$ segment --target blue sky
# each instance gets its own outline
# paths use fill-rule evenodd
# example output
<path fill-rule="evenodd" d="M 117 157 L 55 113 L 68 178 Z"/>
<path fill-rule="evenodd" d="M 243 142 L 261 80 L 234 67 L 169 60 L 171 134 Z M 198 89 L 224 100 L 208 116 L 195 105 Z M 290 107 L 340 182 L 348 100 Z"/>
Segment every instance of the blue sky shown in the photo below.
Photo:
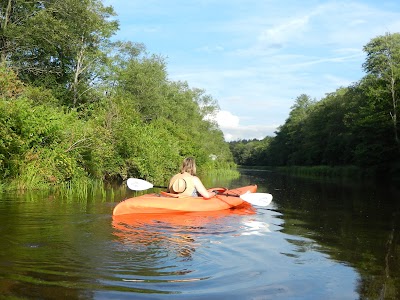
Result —
<path fill-rule="evenodd" d="M 190 87 L 204 89 L 206 94 L 217 100 L 221 110 L 216 118 L 226 140 L 262 138 L 268 135 L 273 136 L 278 126 L 283 125 L 296 98 L 302 94 L 306 94 L 318 100 L 340 87 L 345 87 L 360 80 L 365 74 L 361 68 L 366 56 L 361 49 L 373 38 L 386 33 L 400 32 L 400 0 L 321 1 L 313 0 L 151 0 L 144 1 L 127 0 L 103 0 L 104 5 L 113 5 L 121 26 L 115 39 L 143 43 L 149 52 L 165 57 L 170 81 L 187 81 Z"/>

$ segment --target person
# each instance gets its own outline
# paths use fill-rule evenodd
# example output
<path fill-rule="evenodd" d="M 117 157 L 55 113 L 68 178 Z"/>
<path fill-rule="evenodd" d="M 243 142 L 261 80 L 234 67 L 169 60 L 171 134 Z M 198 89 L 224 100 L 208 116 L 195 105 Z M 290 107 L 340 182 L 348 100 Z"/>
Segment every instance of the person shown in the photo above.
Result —
<path fill-rule="evenodd" d="M 196 167 L 195 158 L 189 157 L 183 160 L 180 170 L 180 172 L 172 177 L 169 184 L 168 189 L 169 192 L 183 195 L 197 197 L 200 195 L 207 199 L 215 196 L 217 193 L 213 191 L 208 191 L 204 186 L 200 179 L 196 175 Z"/>

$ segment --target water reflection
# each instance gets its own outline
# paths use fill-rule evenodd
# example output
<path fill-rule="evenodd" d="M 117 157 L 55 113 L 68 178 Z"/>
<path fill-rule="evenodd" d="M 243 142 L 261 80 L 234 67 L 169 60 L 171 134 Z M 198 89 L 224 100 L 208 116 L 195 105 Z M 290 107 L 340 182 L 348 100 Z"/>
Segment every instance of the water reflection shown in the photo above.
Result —
<path fill-rule="evenodd" d="M 260 191 L 274 194 L 273 204 L 265 208 L 255 207 L 211 213 L 186 213 L 170 215 L 141 215 L 112 218 L 111 212 L 116 203 L 129 196 L 126 191 L 114 191 L 115 199 L 89 199 L 85 202 L 37 196 L 27 199 L 14 195 L 0 199 L 0 232 L 2 239 L 0 254 L 0 295 L 28 299 L 145 299 L 189 299 L 193 297 L 203 299 L 399 299 L 400 281 L 400 206 L 398 190 L 385 186 L 343 184 L 290 178 L 269 172 L 247 172 L 233 181 L 212 185 L 233 187 L 257 183 Z"/>
<path fill-rule="evenodd" d="M 164 214 L 133 214 L 114 216 L 112 220 L 113 233 L 119 243 L 124 246 L 124 250 L 145 251 L 155 245 L 159 248 L 168 250 L 167 252 L 175 253 L 180 257 L 190 259 L 192 254 L 199 245 L 195 240 L 205 234 L 219 234 L 226 233 L 229 229 L 233 230 L 230 223 L 232 216 L 249 215 L 255 214 L 255 210 L 250 204 L 244 204 L 234 209 L 220 211 L 191 213 L 180 212 Z M 253 232 L 255 225 L 249 221 L 247 226 L 253 226 Z"/>
<path fill-rule="evenodd" d="M 156 214 L 137 214 L 113 216 L 112 221 L 113 234 L 116 245 L 115 251 L 120 252 L 125 261 L 123 274 L 122 281 L 128 284 L 132 284 L 135 289 L 140 288 L 144 290 L 153 290 L 157 289 L 158 293 L 178 293 L 171 284 L 195 282 L 215 280 L 212 269 L 203 270 L 198 261 L 211 261 L 203 255 L 209 255 L 207 249 L 212 245 L 220 245 L 215 237 L 229 235 L 236 236 L 239 228 L 234 225 L 243 217 L 255 215 L 256 211 L 251 205 L 245 204 L 240 207 L 229 210 L 211 212 Z M 199 249 L 196 261 L 194 256 Z M 252 224 L 250 219 L 248 225 Z M 168 283 L 168 286 L 161 286 Z"/>
<path fill-rule="evenodd" d="M 281 217 L 284 221 L 282 232 L 291 236 L 286 240 L 296 246 L 296 251 L 283 254 L 300 260 L 303 256 L 299 253 L 306 253 L 313 249 L 327 255 L 332 260 L 344 265 L 354 267 L 360 276 L 355 285 L 355 289 L 362 299 L 400 299 L 400 235 L 399 231 L 400 223 L 400 194 L 399 187 L 380 182 L 371 182 L 367 184 L 361 182 L 321 181 L 297 178 L 275 174 L 265 173 L 264 177 L 266 189 L 273 189 L 274 199 L 278 210 L 282 213 Z M 248 176 L 255 176 L 251 171 L 247 171 Z M 296 236 L 304 239 L 292 239 Z"/>
<path fill-rule="evenodd" d="M 269 228 L 269 224 L 268 224 L 264 222 L 254 220 L 250 220 L 242 223 L 242 226 L 244 226 L 244 232 L 240 233 L 243 235 L 262 235 L 267 232 L 271 232 Z"/>

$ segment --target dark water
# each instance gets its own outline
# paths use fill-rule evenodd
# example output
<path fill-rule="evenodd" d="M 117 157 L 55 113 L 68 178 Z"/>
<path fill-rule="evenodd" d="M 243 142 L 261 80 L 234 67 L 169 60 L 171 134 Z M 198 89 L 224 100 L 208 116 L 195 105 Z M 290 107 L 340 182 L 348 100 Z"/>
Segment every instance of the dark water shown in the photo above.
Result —
<path fill-rule="evenodd" d="M 246 208 L 215 213 L 183 214 L 112 219 L 111 212 L 116 203 L 133 194 L 124 188 L 109 190 L 106 196 L 100 195 L 83 200 L 75 199 L 64 199 L 42 194 L 4 194 L 0 196 L 0 299 L 259 299 L 400 299 L 400 244 L 399 235 L 400 191 L 386 184 L 365 184 L 322 182 L 288 177 L 268 172 L 242 170 L 241 178 L 233 180 L 210 178 L 205 180 L 207 186 L 234 187 L 256 183 L 260 191 L 274 194 L 274 202 L 268 208 Z"/>

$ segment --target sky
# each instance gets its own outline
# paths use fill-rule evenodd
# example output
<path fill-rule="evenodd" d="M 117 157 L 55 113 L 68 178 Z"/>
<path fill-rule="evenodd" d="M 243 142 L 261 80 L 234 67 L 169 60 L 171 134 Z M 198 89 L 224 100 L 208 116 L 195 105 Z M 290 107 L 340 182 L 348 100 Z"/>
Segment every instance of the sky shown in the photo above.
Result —
<path fill-rule="evenodd" d="M 199 88 L 218 102 L 220 109 L 216 119 L 227 141 L 247 139 L 262 139 L 267 136 L 274 136 L 278 127 L 284 124 L 297 97 L 305 94 L 318 101 L 341 87 L 348 87 L 365 76 L 362 66 L 366 57 L 362 48 L 375 37 L 389 33 L 400 32 L 400 0 L 328 0 L 324 1 L 310 0 L 190 0 L 103 0 L 103 4 L 113 6 L 121 27 L 114 38 L 118 40 L 143 43 L 149 53 L 160 55 L 165 58 L 168 76 L 171 81 L 186 81 L 191 88 Z"/>

